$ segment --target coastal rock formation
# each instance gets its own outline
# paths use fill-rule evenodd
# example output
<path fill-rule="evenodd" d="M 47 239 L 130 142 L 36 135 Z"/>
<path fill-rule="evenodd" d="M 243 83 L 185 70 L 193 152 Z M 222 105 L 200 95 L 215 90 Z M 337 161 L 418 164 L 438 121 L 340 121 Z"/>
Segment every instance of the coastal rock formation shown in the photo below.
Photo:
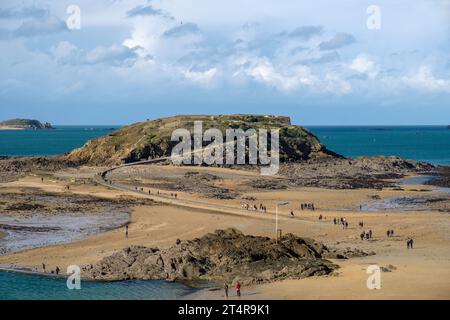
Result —
<path fill-rule="evenodd" d="M 53 128 L 50 123 L 46 122 L 42 123 L 41 122 L 37 120 L 23 119 L 10 119 L 12 120 L 8 120 L 0 122 L 0 130 L 36 130 L 49 129 L 53 129 Z"/>
<path fill-rule="evenodd" d="M 441 187 L 450 188 L 450 166 L 445 166 L 447 167 L 440 167 L 435 173 L 435 177 L 429 181 L 428 180 L 425 184 L 437 186 Z"/>
<path fill-rule="evenodd" d="M 77 165 L 69 161 L 66 161 L 62 159 L 54 157 L 0 157 L 0 182 L 4 182 L 13 181 L 19 178 L 24 175 L 32 172 L 35 173 L 41 171 L 49 171 L 53 172 L 59 170 L 69 167 L 74 167 Z"/>
<path fill-rule="evenodd" d="M 291 162 L 320 157 L 340 157 L 333 152 L 326 149 L 314 135 L 305 128 L 291 124 L 289 117 L 265 115 L 205 115 L 193 116 L 176 116 L 137 123 L 120 129 L 107 136 L 89 141 L 83 147 L 74 150 L 64 157 L 68 160 L 82 164 L 99 165 L 115 165 L 134 162 L 142 160 L 153 159 L 171 155 L 171 150 L 178 142 L 171 142 L 172 132 L 176 129 L 183 128 L 189 130 L 193 136 L 194 121 L 202 121 L 203 130 L 214 128 L 221 130 L 224 135 L 227 129 L 241 129 L 245 131 L 249 129 L 280 129 L 280 162 Z"/>
<path fill-rule="evenodd" d="M 361 157 L 354 159 L 344 159 L 340 158 L 326 159 L 327 158 L 311 160 L 299 163 L 294 163 L 282 164 L 280 167 L 280 174 L 290 177 L 290 179 L 277 181 L 279 185 L 283 186 L 322 187 L 339 189 L 373 188 L 378 189 L 395 186 L 395 182 L 386 180 L 402 178 L 406 173 L 417 172 L 428 172 L 434 170 L 434 166 L 427 163 L 403 159 L 393 156 L 390 157 L 378 156 L 376 157 Z"/>
<path fill-rule="evenodd" d="M 236 229 L 219 230 L 196 239 L 183 241 L 179 240 L 171 247 L 166 249 L 150 248 L 138 246 L 128 247 L 105 258 L 96 264 L 83 267 L 83 275 L 95 280 L 158 279 L 175 281 L 198 280 L 223 281 L 231 281 L 238 278 L 244 284 L 260 283 L 286 279 L 297 279 L 312 276 L 326 275 L 331 273 L 338 267 L 325 258 L 345 258 L 349 255 L 366 255 L 366 253 L 356 251 L 342 252 L 330 250 L 324 245 L 311 239 L 302 238 L 289 234 L 282 237 L 277 243 L 272 239 L 265 237 L 245 235 Z"/>
<path fill-rule="evenodd" d="M 45 216 L 56 216 L 65 214 L 69 214 L 78 215 L 76 214 L 87 215 L 92 213 L 107 212 L 128 212 L 130 207 L 138 205 L 152 205 L 155 203 L 150 199 L 142 199 L 122 196 L 111 199 L 87 195 L 73 194 L 63 194 L 47 192 L 42 191 L 36 188 L 21 188 L 21 191 L 8 191 L 4 190 L 0 199 L 0 214 L 2 217 L 9 216 L 31 216 L 38 214 Z M 3 228 L 0 223 L 0 230 Z"/>

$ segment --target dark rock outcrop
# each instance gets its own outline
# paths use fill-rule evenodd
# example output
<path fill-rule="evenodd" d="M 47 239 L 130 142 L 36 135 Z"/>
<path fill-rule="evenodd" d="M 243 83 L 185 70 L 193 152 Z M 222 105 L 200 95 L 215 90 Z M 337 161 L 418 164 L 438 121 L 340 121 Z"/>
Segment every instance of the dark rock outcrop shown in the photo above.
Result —
<path fill-rule="evenodd" d="M 450 188 L 450 166 L 445 166 L 447 167 L 440 167 L 435 173 L 435 177 L 425 183 L 425 184 L 437 186 L 441 187 Z"/>
<path fill-rule="evenodd" d="M 330 274 L 338 267 L 325 258 L 346 258 L 346 252 L 329 250 L 326 246 L 311 239 L 305 239 L 289 234 L 282 237 L 277 244 L 273 239 L 265 237 L 245 235 L 236 229 L 219 230 L 196 239 L 187 241 L 177 240 L 173 247 L 165 249 L 151 248 L 136 246 L 128 247 L 102 260 L 96 264 L 83 267 L 83 274 L 92 279 L 103 280 L 148 279 L 157 279 L 186 281 L 195 280 L 228 281 L 238 279 L 245 284 L 269 282 L 274 280 L 293 279 Z"/>
<path fill-rule="evenodd" d="M 427 163 L 411 160 L 407 160 L 394 156 L 387 157 L 381 156 L 375 157 L 361 157 L 354 159 L 330 158 L 326 158 L 310 160 L 299 163 L 289 163 L 280 165 L 280 174 L 284 175 L 290 178 L 284 183 L 292 186 L 309 187 L 321 187 L 339 189 L 346 189 L 369 188 L 380 189 L 386 187 L 394 187 L 395 183 L 391 179 L 398 179 L 403 177 L 406 173 L 429 172 L 434 170 L 434 166 Z"/>

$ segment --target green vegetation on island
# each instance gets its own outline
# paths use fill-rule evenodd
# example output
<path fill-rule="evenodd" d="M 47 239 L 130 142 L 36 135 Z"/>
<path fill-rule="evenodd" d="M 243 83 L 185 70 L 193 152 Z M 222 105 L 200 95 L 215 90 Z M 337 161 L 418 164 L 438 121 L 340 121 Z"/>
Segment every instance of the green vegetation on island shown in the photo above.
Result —
<path fill-rule="evenodd" d="M 25 119 L 10 119 L 12 120 L 8 120 L 0 122 L 0 129 L 7 130 L 36 130 L 49 129 L 53 129 L 52 125 L 50 123 L 46 122 L 43 123 L 37 120 Z"/>
<path fill-rule="evenodd" d="M 89 141 L 82 147 L 73 151 L 66 155 L 66 159 L 74 163 L 95 165 L 114 165 L 170 156 L 172 148 L 179 142 L 171 141 L 172 132 L 176 129 L 183 128 L 189 130 L 193 136 L 194 121 L 202 121 L 203 130 L 214 128 L 221 130 L 224 135 L 227 129 L 241 129 L 245 131 L 249 129 L 280 129 L 280 161 L 285 162 L 294 162 L 322 156 L 340 157 L 320 143 L 319 139 L 304 127 L 292 125 L 289 117 L 268 115 L 180 115 L 171 117 L 136 123 L 122 128 L 106 136 Z"/>

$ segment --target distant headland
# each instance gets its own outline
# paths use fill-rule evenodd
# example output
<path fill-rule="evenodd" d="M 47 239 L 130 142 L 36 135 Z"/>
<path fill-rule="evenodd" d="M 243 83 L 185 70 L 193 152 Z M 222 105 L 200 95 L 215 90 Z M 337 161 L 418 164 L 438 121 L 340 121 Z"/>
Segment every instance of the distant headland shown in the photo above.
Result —
<path fill-rule="evenodd" d="M 37 120 L 25 119 L 10 119 L 12 120 L 8 120 L 0 122 L 0 130 L 39 130 L 54 129 L 50 123 L 46 122 L 43 123 Z"/>

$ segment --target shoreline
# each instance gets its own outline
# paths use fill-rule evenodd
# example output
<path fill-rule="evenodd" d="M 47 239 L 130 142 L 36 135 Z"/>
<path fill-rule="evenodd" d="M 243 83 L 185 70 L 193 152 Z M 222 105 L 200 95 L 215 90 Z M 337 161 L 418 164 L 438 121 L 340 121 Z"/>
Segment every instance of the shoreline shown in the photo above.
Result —
<path fill-rule="evenodd" d="M 258 200 L 268 204 L 269 208 L 273 208 L 274 199 L 291 201 L 292 205 L 305 199 L 318 203 L 318 211 L 295 211 L 299 215 L 295 220 L 288 217 L 289 208 L 284 208 L 280 214 L 280 223 L 284 233 L 294 233 L 333 245 L 344 247 L 351 246 L 374 251 L 378 254 L 371 258 L 367 258 L 367 262 L 382 262 L 387 265 L 388 261 L 400 269 L 387 276 L 395 275 L 395 281 L 405 281 L 400 273 L 412 271 L 402 266 L 406 263 L 418 267 L 421 275 L 425 270 L 438 269 L 441 279 L 450 276 L 442 267 L 450 267 L 445 259 L 448 253 L 446 240 L 440 240 L 448 231 L 448 219 L 441 213 L 431 211 L 415 212 L 393 212 L 389 210 L 381 212 L 361 212 L 357 211 L 341 212 L 331 209 L 337 205 L 354 206 L 375 193 L 385 198 L 393 194 L 424 194 L 424 192 L 415 192 L 408 190 L 417 186 L 404 186 L 404 191 L 386 190 L 378 191 L 370 189 L 356 190 L 341 190 L 310 188 L 304 188 L 263 192 L 251 192 Z M 0 266 L 10 265 L 20 268 L 38 268 L 44 261 L 49 271 L 57 265 L 63 270 L 69 265 L 74 264 L 81 266 L 96 262 L 128 246 L 135 245 L 163 248 L 173 245 L 178 238 L 187 240 L 202 236 L 219 228 L 235 227 L 249 234 L 273 237 L 273 216 L 238 210 L 234 215 L 197 208 L 189 208 L 160 203 L 152 206 L 139 205 L 133 206 L 130 224 L 130 238 L 125 238 L 122 230 L 118 229 L 100 233 L 78 241 L 23 251 L 12 254 L 0 256 Z M 350 261 L 337 263 L 344 266 L 337 282 L 334 277 L 320 277 L 313 281 L 308 279 L 290 280 L 248 287 L 251 296 L 244 295 L 243 299 L 264 298 L 277 299 L 271 292 L 283 295 L 284 290 L 290 294 L 286 298 L 304 297 L 301 293 L 292 289 L 305 284 L 314 287 L 319 284 L 326 287 L 330 281 L 345 292 L 346 281 L 354 281 L 366 262 Z M 116 198 L 123 195 L 147 198 L 148 196 L 130 191 L 123 191 L 109 189 L 102 186 L 80 185 L 71 187 L 70 193 L 79 194 L 88 194 Z M 39 178 L 27 177 L 16 182 L 1 184 L 5 186 L 20 188 L 27 186 L 37 187 L 44 191 L 64 192 L 64 181 L 47 182 L 41 183 Z M 355 224 L 362 219 L 375 232 L 374 241 L 362 241 L 358 239 L 359 230 Z M 412 234 L 422 246 L 411 252 L 420 254 L 412 259 L 405 256 L 404 240 Z M 213 206 L 220 203 L 239 207 L 240 200 L 223 200 L 203 198 L 197 195 L 189 195 L 193 200 L 205 202 Z M 207 289 L 199 290 L 205 294 L 196 293 L 199 299 L 220 298 L 220 285 L 212 284 Z M 345 215 L 352 224 L 348 231 L 332 225 L 332 217 Z M 395 228 L 397 236 L 388 240 L 384 234 L 387 228 Z M 441 283 L 428 279 L 437 289 L 438 294 L 444 292 Z M 321 213 L 329 217 L 327 221 L 318 221 L 317 216 Z M 407 292 L 397 290 L 394 298 L 398 298 Z M 356 297 L 346 292 L 341 298 Z M 321 295 L 320 291 L 311 290 L 311 294 Z M 328 205 L 328 209 L 320 205 L 321 201 Z M 179 197 L 188 197 L 188 195 L 180 192 Z M 351 271 L 347 274 L 347 264 Z M 193 298 L 188 294 L 187 299 Z"/>
<path fill-rule="evenodd" d="M 197 281 L 180 281 L 158 280 L 143 280 L 139 279 L 119 280 L 106 280 L 85 278 L 81 277 L 81 281 L 84 282 L 99 284 L 120 283 L 124 283 L 134 281 L 143 281 L 151 283 L 163 282 L 169 284 L 176 284 L 181 285 L 187 288 L 191 292 L 187 292 L 181 295 L 179 299 L 185 300 L 189 300 L 191 296 L 194 296 L 204 290 L 210 291 L 218 288 L 217 285 L 211 282 L 209 286 L 205 280 Z M 32 270 L 24 268 L 16 267 L 8 267 L 0 265 L 0 272 L 18 274 L 18 275 L 33 276 L 52 279 L 57 279 L 66 280 L 70 275 L 65 273 L 61 273 L 58 275 L 46 272 Z"/>
<path fill-rule="evenodd" d="M 34 129 L 29 129 L 17 127 L 0 127 L 0 131 L 15 131 L 28 130 L 32 130 Z"/>

